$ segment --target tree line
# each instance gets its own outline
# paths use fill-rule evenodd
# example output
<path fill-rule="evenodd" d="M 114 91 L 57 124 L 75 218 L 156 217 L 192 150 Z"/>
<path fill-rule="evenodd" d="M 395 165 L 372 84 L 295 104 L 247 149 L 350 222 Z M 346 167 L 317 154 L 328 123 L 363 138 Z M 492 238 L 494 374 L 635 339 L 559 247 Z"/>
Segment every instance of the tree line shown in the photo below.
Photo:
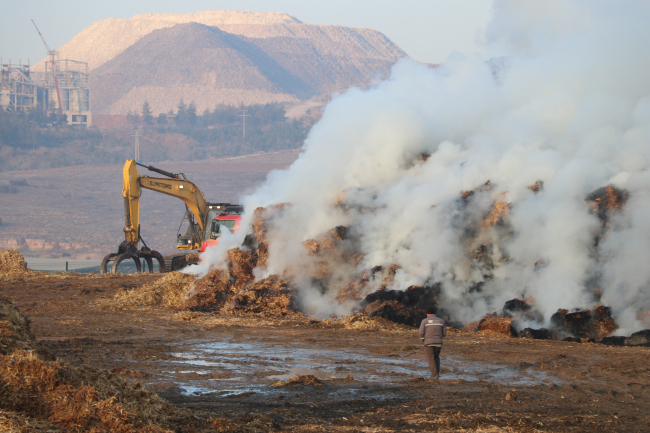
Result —
<path fill-rule="evenodd" d="M 177 109 L 154 117 L 146 100 L 140 113 L 127 115 L 128 127 L 119 129 L 100 129 L 93 127 L 67 126 L 64 116 L 53 114 L 46 115 L 40 110 L 16 113 L 0 110 L 0 171 L 82 165 L 110 164 L 123 162 L 126 158 L 133 158 L 135 129 L 140 130 L 145 139 L 140 142 L 147 162 L 155 162 L 165 160 L 200 160 L 213 157 L 234 156 L 260 152 L 299 148 L 315 120 L 290 120 L 285 117 L 285 108 L 279 104 L 264 104 L 238 107 L 218 106 L 199 114 L 193 101 L 188 104 L 181 100 L 177 105 Z M 164 146 L 165 137 L 172 137 L 171 143 L 179 137 L 184 138 L 184 148 Z M 243 124 L 245 118 L 245 138 Z"/>

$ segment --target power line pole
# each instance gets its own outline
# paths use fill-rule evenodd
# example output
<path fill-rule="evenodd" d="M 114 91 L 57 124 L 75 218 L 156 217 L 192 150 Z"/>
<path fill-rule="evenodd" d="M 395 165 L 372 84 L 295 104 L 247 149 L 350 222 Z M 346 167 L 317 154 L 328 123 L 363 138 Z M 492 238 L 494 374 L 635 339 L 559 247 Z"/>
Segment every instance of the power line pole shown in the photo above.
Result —
<path fill-rule="evenodd" d="M 139 132 L 139 130 L 136 130 L 134 135 L 135 139 L 135 159 L 137 162 L 140 158 L 139 138 L 140 137 Z"/>
<path fill-rule="evenodd" d="M 243 119 L 243 137 L 245 140 L 245 121 L 246 117 L 251 117 L 251 115 L 246 114 L 247 112 L 247 110 L 242 110 L 242 114 L 237 116 L 244 118 Z"/>

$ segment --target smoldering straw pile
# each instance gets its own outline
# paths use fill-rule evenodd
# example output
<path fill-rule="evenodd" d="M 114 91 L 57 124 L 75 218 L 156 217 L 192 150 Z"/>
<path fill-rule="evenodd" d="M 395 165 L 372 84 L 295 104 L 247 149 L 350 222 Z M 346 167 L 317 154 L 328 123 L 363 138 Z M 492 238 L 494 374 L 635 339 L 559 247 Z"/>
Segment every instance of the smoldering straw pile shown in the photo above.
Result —
<path fill-rule="evenodd" d="M 648 50 L 650 7 L 645 1 L 631 1 L 623 8 L 607 2 L 528 2 L 498 1 L 484 37 L 484 51 L 475 57 L 455 53 L 436 69 L 406 59 L 395 64 L 390 79 L 366 90 L 352 89 L 334 98 L 308 136 L 300 157 L 288 170 L 272 172 L 265 183 L 245 199 L 244 229 L 225 240 L 206 260 L 222 270 L 227 250 L 241 245 L 252 230 L 255 208 L 275 209 L 265 223 L 264 265 L 253 269 L 256 281 L 275 275 L 291 275 L 298 289 L 297 300 L 311 314 L 350 314 L 360 303 L 342 295 L 341 286 L 367 294 L 379 289 L 391 265 L 397 269 L 386 289 L 403 291 L 409 287 L 440 287 L 440 305 L 460 322 L 468 323 L 500 309 L 511 299 L 532 299 L 539 314 L 527 327 L 548 327 L 558 310 L 592 310 L 598 305 L 608 306 L 622 336 L 650 326 L 647 319 L 650 308 L 650 235 L 650 91 Z M 345 227 L 346 235 L 332 256 L 325 247 L 317 251 L 309 242 L 337 227 Z"/>

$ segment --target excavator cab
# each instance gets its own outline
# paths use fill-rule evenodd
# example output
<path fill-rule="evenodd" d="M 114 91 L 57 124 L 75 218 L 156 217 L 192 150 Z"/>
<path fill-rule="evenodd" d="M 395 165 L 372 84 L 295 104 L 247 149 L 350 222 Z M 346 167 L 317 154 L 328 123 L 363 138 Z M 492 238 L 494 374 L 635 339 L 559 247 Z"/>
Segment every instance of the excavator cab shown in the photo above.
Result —
<path fill-rule="evenodd" d="M 234 233 L 235 228 L 237 221 L 233 219 L 213 219 L 208 235 L 210 240 L 213 240 L 219 238 L 224 228 L 228 230 L 230 233 Z"/>
<path fill-rule="evenodd" d="M 210 245 L 218 243 L 219 240 L 224 231 L 227 230 L 231 233 L 235 233 L 239 228 L 243 211 L 243 207 L 239 205 L 228 205 L 230 204 L 212 205 L 209 204 L 208 219 L 211 223 L 207 225 L 205 234 L 201 249 L 202 253 Z"/>

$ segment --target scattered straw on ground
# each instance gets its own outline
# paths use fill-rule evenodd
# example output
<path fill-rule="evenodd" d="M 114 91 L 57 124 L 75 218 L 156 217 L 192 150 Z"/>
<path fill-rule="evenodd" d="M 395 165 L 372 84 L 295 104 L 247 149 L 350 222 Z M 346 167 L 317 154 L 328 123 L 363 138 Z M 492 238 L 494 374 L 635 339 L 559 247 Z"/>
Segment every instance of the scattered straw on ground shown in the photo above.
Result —
<path fill-rule="evenodd" d="M 55 426 L 54 424 L 48 421 L 38 420 L 15 412 L 7 411 L 0 409 L 0 432 L 13 433 L 26 433 L 37 432 L 58 433 L 63 431 Z"/>
<path fill-rule="evenodd" d="M 178 416 L 180 411 L 138 383 L 128 382 L 117 374 L 86 366 L 74 367 L 56 360 L 50 353 L 42 349 L 30 330 L 29 322 L 4 295 L 0 295 L 0 400 L 0 410 L 9 411 L 13 416 L 0 415 L 0 427 L 9 432 L 28 418 L 55 425 L 69 431 L 115 432 L 122 433 L 147 432 L 152 433 L 167 431 L 158 426 L 173 416 Z M 23 429 L 18 431 L 31 431 Z"/>
<path fill-rule="evenodd" d="M 314 375 L 298 375 L 286 381 L 277 381 L 271 384 L 271 386 L 276 387 L 288 386 L 303 385 L 320 386 L 324 383 Z"/>
<path fill-rule="evenodd" d="M 337 320 L 325 320 L 321 322 L 324 326 L 341 327 L 345 329 L 382 331 L 399 332 L 413 332 L 413 328 L 378 317 L 371 318 L 362 313 L 356 313 Z"/>
<path fill-rule="evenodd" d="M 69 429 L 80 431 L 113 432 L 161 432 L 166 431 L 154 425 L 163 421 L 176 412 L 176 408 L 144 388 L 138 383 L 131 383 L 112 373 L 98 370 L 90 367 L 74 367 L 54 361 L 44 361 L 34 354 L 18 350 L 7 356 L 0 356 L 0 380 L 3 384 L 0 394 L 0 407 L 21 413 L 37 419 L 46 420 Z"/>
<path fill-rule="evenodd" d="M 214 429 L 213 431 L 221 433 L 224 432 L 251 433 L 267 432 L 280 431 L 280 426 L 270 417 L 258 414 L 239 416 L 231 419 L 223 418 L 209 418 Z"/>
<path fill-rule="evenodd" d="M 113 306 L 118 307 L 137 307 L 137 308 L 157 306 L 164 306 L 171 307 L 179 305 L 192 287 L 194 276 L 185 274 L 178 272 L 173 272 L 157 280 L 142 287 L 118 294 L 110 301 Z"/>

